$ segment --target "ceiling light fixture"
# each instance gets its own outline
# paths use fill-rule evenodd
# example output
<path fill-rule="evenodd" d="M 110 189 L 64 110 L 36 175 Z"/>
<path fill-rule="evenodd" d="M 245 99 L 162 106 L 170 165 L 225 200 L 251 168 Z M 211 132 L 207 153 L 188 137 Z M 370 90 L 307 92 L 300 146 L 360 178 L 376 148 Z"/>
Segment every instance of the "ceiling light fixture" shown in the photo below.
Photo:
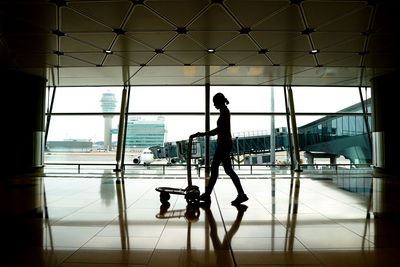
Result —
<path fill-rule="evenodd" d="M 66 6 L 66 1 L 64 0 L 49 0 L 50 3 L 53 3 L 59 7 Z"/>
<path fill-rule="evenodd" d="M 177 33 L 180 34 L 185 34 L 189 31 L 184 27 L 178 27 L 176 30 Z"/>
<path fill-rule="evenodd" d="M 310 54 L 315 54 L 319 52 L 319 50 L 315 49 L 314 49 L 310 51 Z"/>
<path fill-rule="evenodd" d="M 210 53 L 214 53 L 217 51 L 214 49 L 207 49 L 207 52 Z"/>
<path fill-rule="evenodd" d="M 293 4 L 300 5 L 301 2 L 303 2 L 303 0 L 290 0 L 290 4 Z"/>
<path fill-rule="evenodd" d="M 241 34 L 249 34 L 251 32 L 251 28 L 241 28 L 239 32 Z"/>
<path fill-rule="evenodd" d="M 112 54 L 112 51 L 110 50 L 105 50 L 104 53 L 108 54 Z"/>
<path fill-rule="evenodd" d="M 58 30 L 53 30 L 52 33 L 58 36 L 65 36 L 65 33 L 62 32 Z"/>
<path fill-rule="evenodd" d="M 144 0 L 131 0 L 132 4 L 136 5 L 140 4 L 143 4 L 144 2 Z"/>
<path fill-rule="evenodd" d="M 316 31 L 312 28 L 307 28 L 304 30 L 300 32 L 304 35 L 308 35 Z"/>
<path fill-rule="evenodd" d="M 117 34 L 118 35 L 123 35 L 127 32 L 125 31 L 124 30 L 120 28 L 115 28 L 117 29 L 113 29 L 113 32 Z"/>

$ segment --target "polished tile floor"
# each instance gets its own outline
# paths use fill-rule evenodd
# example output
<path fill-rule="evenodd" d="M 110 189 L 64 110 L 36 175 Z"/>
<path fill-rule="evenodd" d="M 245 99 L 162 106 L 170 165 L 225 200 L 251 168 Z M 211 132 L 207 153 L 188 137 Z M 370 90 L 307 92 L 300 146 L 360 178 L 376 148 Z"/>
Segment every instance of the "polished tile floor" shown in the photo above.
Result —
<path fill-rule="evenodd" d="M 158 192 L 154 190 L 157 186 L 182 187 L 186 185 L 186 179 L 155 177 L 142 178 L 126 177 L 117 177 L 111 172 L 101 176 L 62 176 L 31 175 L 0 179 L 0 188 L 2 227 L 2 266 L 39 266 L 88 266 L 284 266 L 400 266 L 400 226 L 396 201 L 400 186 L 395 178 L 374 178 L 368 173 L 323 174 L 274 174 L 263 179 L 251 177 L 242 177 L 242 183 L 250 199 L 242 205 L 235 207 L 230 205 L 236 194 L 230 179 L 218 179 L 210 207 L 188 207 L 183 196 L 172 195 L 168 205 L 161 205 Z M 204 188 L 204 180 L 195 179 L 194 183 Z"/>

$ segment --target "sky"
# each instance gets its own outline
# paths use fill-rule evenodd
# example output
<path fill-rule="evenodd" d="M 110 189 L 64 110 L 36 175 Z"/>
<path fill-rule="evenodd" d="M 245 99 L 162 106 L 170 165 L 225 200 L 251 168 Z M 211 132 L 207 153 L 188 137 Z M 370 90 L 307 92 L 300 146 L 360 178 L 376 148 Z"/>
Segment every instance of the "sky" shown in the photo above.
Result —
<path fill-rule="evenodd" d="M 130 112 L 204 112 L 204 86 L 190 87 L 160 87 L 131 87 Z M 293 95 L 296 112 L 335 112 L 354 104 L 360 102 L 360 98 L 358 88 L 326 87 L 293 87 Z M 53 112 L 60 112 L 67 113 L 102 112 L 100 100 L 104 92 L 114 92 L 117 101 L 115 112 L 120 112 L 120 102 L 122 91 L 122 87 L 72 87 L 68 88 L 58 87 L 54 103 Z M 52 116 L 51 121 L 48 140 L 52 141 L 68 139 L 90 139 L 94 141 L 102 141 L 104 136 L 104 121 L 103 116 Z M 271 87 L 265 86 L 261 87 L 241 86 L 211 86 L 211 96 L 218 92 L 222 92 L 229 101 L 228 109 L 232 112 L 271 112 Z M 166 141 L 170 142 L 186 139 L 193 133 L 204 130 L 205 125 L 204 116 L 164 116 L 167 130 Z M 269 116 L 232 116 L 231 121 L 232 134 L 261 131 L 270 131 L 271 125 Z M 274 87 L 274 112 L 285 112 L 284 92 L 282 87 Z M 301 126 L 322 117 L 320 116 L 297 116 L 297 125 Z M 286 127 L 286 116 L 275 116 L 275 128 Z M 210 122 L 212 130 L 215 126 L 218 116 L 212 116 Z M 118 126 L 119 116 L 114 116 L 113 121 L 113 129 Z M 142 116 L 142 120 L 155 120 L 157 116 Z M 218 112 L 212 104 L 210 106 L 211 112 Z M 367 98 L 371 97 L 367 92 Z"/>

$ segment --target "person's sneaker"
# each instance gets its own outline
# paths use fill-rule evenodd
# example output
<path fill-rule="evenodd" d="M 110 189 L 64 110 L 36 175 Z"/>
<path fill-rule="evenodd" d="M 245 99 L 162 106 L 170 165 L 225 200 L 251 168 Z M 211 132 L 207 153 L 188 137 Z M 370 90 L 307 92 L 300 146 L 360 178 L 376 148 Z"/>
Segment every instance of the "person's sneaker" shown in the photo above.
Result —
<path fill-rule="evenodd" d="M 231 202 L 232 205 L 238 205 L 248 200 L 248 198 L 246 194 L 242 194 L 244 195 L 238 195 L 236 199 Z"/>
<path fill-rule="evenodd" d="M 207 204 L 210 204 L 211 202 L 211 200 L 210 195 L 209 195 L 205 193 L 204 192 L 201 196 L 200 194 L 200 202 Z"/>

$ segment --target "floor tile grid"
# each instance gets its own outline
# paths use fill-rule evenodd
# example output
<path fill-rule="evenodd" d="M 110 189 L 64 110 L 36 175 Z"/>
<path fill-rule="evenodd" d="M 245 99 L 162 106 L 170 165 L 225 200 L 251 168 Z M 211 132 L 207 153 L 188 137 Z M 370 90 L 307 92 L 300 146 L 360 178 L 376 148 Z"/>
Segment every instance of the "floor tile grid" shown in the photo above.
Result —
<path fill-rule="evenodd" d="M 290 258 L 292 258 L 292 253 L 298 253 L 293 257 L 306 257 L 305 261 L 313 263 L 313 266 L 318 266 L 323 263 L 299 240 L 294 236 L 295 241 L 305 248 L 305 253 L 295 248 L 295 252 L 288 251 L 276 252 L 284 255 L 278 256 L 269 253 L 275 253 L 270 251 L 265 251 L 270 256 L 266 256 L 262 251 L 264 250 L 259 250 L 259 252 L 263 254 L 252 257 L 249 262 L 245 262 L 247 266 L 248 263 L 254 264 L 259 264 L 255 258 L 260 257 L 264 257 L 271 258 L 269 264 L 277 264 L 281 265 L 283 263 L 293 263 Z M 245 250 L 238 250 L 234 248 L 231 242 L 235 240 L 230 240 L 230 247 L 236 266 L 242 266 L 245 260 L 242 254 L 248 252 Z M 249 194 L 250 198 L 249 202 L 253 199 L 258 205 L 262 207 L 266 213 L 270 213 L 265 207 L 263 203 L 256 197 L 255 197 L 247 190 L 245 184 L 244 186 L 245 191 Z M 253 243 L 259 239 L 254 237 L 248 240 Z M 280 226 L 287 228 L 278 220 L 276 220 Z M 299 256 L 298 254 L 303 254 L 308 252 L 308 255 L 304 256 Z M 218 196 L 217 190 L 218 192 L 219 185 L 215 190 Z M 224 210 L 221 213 L 221 217 L 223 217 Z M 224 223 L 225 231 L 227 231 L 226 225 Z M 286 245 L 287 238 L 284 238 Z M 280 238 L 272 238 L 275 239 L 282 239 Z M 253 208 L 253 204 L 248 204 L 251 205 Z M 252 254 L 253 252 L 248 251 Z M 238 257 L 238 260 L 235 259 Z M 246 204 L 247 202 L 243 203 Z"/>
<path fill-rule="evenodd" d="M 191 218 L 178 218 L 168 219 L 165 230 L 160 236 L 160 243 L 157 244 L 156 249 L 152 255 L 148 266 L 165 266 L 167 262 L 173 266 L 183 266 L 200 264 L 202 266 L 207 266 L 217 264 L 216 266 L 234 266 L 231 251 L 225 247 L 225 242 L 219 244 L 212 236 L 213 230 L 205 237 L 204 230 L 210 222 L 207 218 L 210 216 L 215 217 L 214 228 L 220 234 L 226 235 L 225 229 L 222 229 L 223 225 L 222 218 L 218 211 L 217 200 L 214 193 L 212 196 L 212 203 L 210 207 L 201 205 L 198 208 L 201 215 L 198 221 L 191 224 L 191 242 L 186 245 L 182 245 L 182 239 L 187 240 L 185 236 L 189 234 L 189 229 L 182 232 L 181 221 L 186 225 Z M 190 210 L 186 203 L 184 196 L 178 196 L 174 205 L 168 209 L 171 211 L 180 211 L 186 207 L 186 211 Z M 172 244 L 169 248 L 166 242 L 171 236 L 171 232 L 183 235 L 177 237 L 176 244 Z M 177 254 L 180 254 L 181 259 L 189 255 L 193 255 L 192 261 L 177 263 Z M 160 262 L 160 255 L 164 255 L 164 257 L 168 261 Z M 199 239 L 196 238 L 200 232 L 201 235 Z M 201 193 L 204 190 L 199 185 Z"/>
<path fill-rule="evenodd" d="M 162 237 L 168 224 L 169 219 L 166 219 L 166 221 L 160 235 L 159 236 L 154 248 L 148 259 L 147 263 L 146 261 L 146 266 L 149 265 L 154 255 Z M 178 198 L 175 198 L 174 202 L 173 203 L 168 209 L 172 209 L 173 210 L 178 202 Z"/>
<path fill-rule="evenodd" d="M 302 243 L 310 252 L 311 253 L 317 258 L 311 249 L 306 246 L 308 245 L 304 243 L 296 237 L 300 243 Z M 264 206 L 264 205 L 257 197 L 255 198 L 259 203 L 260 205 Z M 296 203 L 299 205 L 301 205 L 301 203 Z M 320 262 L 321 262 L 320 258 L 319 261 Z M 324 215 L 322 214 L 321 214 L 322 216 Z M 287 225 L 286 227 L 288 227 Z"/>
<path fill-rule="evenodd" d="M 367 214 L 368 210 L 367 211 L 368 202 L 372 196 L 372 194 L 369 196 L 362 196 L 353 192 L 344 191 L 340 192 L 350 197 L 346 198 L 341 198 L 336 195 L 328 194 L 328 191 L 318 190 L 309 186 L 308 188 L 309 192 L 316 193 L 340 203 L 345 206 L 359 210 L 361 213 L 365 213 L 364 217 L 356 220 L 364 222 L 365 228 L 362 234 L 361 230 L 355 231 L 352 227 L 346 226 L 346 223 L 341 221 L 340 219 L 332 218 L 317 209 L 316 211 L 323 216 L 349 231 L 361 237 L 367 246 L 368 250 L 371 246 L 368 245 L 371 243 L 373 248 L 374 241 L 373 243 L 373 236 L 367 236 L 370 230 L 371 219 L 367 218 Z M 353 202 L 355 197 L 360 203 L 364 203 L 363 208 L 359 205 L 355 206 L 348 203 L 348 201 L 350 198 Z M 331 184 L 325 184 L 330 188 L 336 188 Z M 365 178 L 370 178 L 369 176 Z"/>
<path fill-rule="evenodd" d="M 327 259 L 323 257 L 321 257 L 321 252 L 320 254 L 318 250 L 308 248 L 306 245 L 306 244 L 303 243 L 303 244 L 308 250 L 311 254 L 313 254 L 316 259 L 322 264 L 326 264 L 325 263 Z M 347 229 L 351 231 L 356 234 L 358 234 L 347 227 L 344 227 Z M 262 205 L 263 205 L 260 200 L 257 199 L 258 202 Z M 363 236 L 359 236 L 362 238 L 363 238 Z M 300 203 L 297 204 L 301 205 Z M 320 215 L 324 216 L 323 214 Z M 299 240 L 300 242 L 302 241 L 300 240 Z M 362 258 L 361 258 L 362 260 L 364 259 Z M 318 193 L 320 193 L 319 191 Z M 337 200 L 336 198 L 335 200 Z M 328 218 L 327 216 L 326 218 Z M 328 260 L 330 260 L 329 258 Z M 326 265 L 322 265 L 324 266 Z"/>
<path fill-rule="evenodd" d="M 87 244 L 101 232 L 102 232 L 102 230 L 108 226 L 113 223 L 114 220 L 113 220 L 108 224 L 106 225 L 99 230 L 86 242 L 79 248 L 77 249 L 62 261 L 61 264 L 65 264 L 61 266 L 63 266 L 66 264 L 81 264 L 83 263 L 75 262 L 69 262 L 70 259 L 79 251 L 84 248 L 86 244 Z M 145 189 L 142 194 L 134 201 L 128 206 L 125 208 L 127 209 L 131 207 L 145 195 L 150 191 L 154 190 L 154 188 L 155 188 L 153 184 L 151 184 L 146 191 Z M 120 180 L 120 183 L 123 183 L 125 186 L 125 181 L 127 180 Z M 114 179 L 116 178 L 110 177 L 110 179 Z M 175 204 L 177 200 L 176 199 L 174 204 Z M 161 234 L 159 238 L 160 240 L 161 236 Z M 149 261 L 150 259 L 152 257 L 149 257 Z M 164 229 L 166 225 L 167 224 L 165 224 Z M 157 242 L 158 243 L 159 239 Z M 153 252 L 154 254 L 154 249 Z"/>
<path fill-rule="evenodd" d="M 335 221 L 345 228 L 345 229 L 353 232 L 356 234 L 361 237 L 362 235 L 363 237 L 362 232 L 363 229 L 359 230 L 353 230 L 356 229 L 349 224 L 353 221 L 349 221 L 349 222 L 337 220 Z M 325 263 L 325 256 L 329 253 L 329 249 L 324 249 L 312 248 L 311 251 L 317 255 L 322 258 L 319 262 L 324 261 Z M 301 190 L 304 191 L 305 189 L 307 190 L 311 188 L 312 189 L 312 184 L 315 182 L 313 181 L 308 182 L 310 183 L 304 182 L 308 180 L 302 180 Z M 259 199 L 257 194 L 253 194 L 255 195 L 251 195 L 253 199 L 257 201 L 260 205 L 260 203 L 264 203 L 264 207 L 266 205 L 264 199 Z M 367 250 L 363 251 L 359 251 L 359 249 L 354 251 L 356 252 L 354 253 L 358 253 L 359 257 L 363 257 L 364 254 L 373 253 L 372 251 L 370 252 Z M 388 246 L 386 246 L 382 249 L 379 250 L 382 251 L 382 254 L 386 253 L 387 250 L 387 254 L 392 254 L 390 248 L 392 247 Z M 285 224 L 281 221 L 279 217 L 277 217 L 277 223 L 283 225 L 281 226 L 285 226 Z M 358 219 L 354 221 L 358 224 L 362 221 L 364 221 L 362 219 Z M 370 222 L 372 224 L 377 221 L 375 220 L 377 219 L 371 219 Z M 219 205 L 220 206 L 226 205 L 227 207 L 226 203 L 221 202 Z M 302 202 L 299 202 L 299 205 L 307 205 Z M 176 203 L 177 199 L 176 197 L 174 204 L 174 209 L 177 202 Z M 244 183 L 244 186 L 247 187 L 249 183 Z M 289 195 L 288 190 L 284 191 L 281 191 L 287 193 L 287 195 Z M 151 190 L 155 189 L 151 186 L 148 186 Z M 332 252 L 337 251 L 337 249 L 331 249 Z M 317 193 L 322 193 L 317 190 L 313 190 Z M 359 206 L 362 211 L 363 207 L 361 204 L 360 206 Z M 230 183 L 229 179 L 225 180 L 229 183 Z M 276 189 L 277 193 L 280 189 L 281 188 Z M 342 198 L 337 198 L 340 200 L 343 202 Z M 314 208 L 310 203 L 309 206 L 313 208 Z M 325 214 L 321 213 L 320 213 L 322 217 Z M 351 205 L 346 205 L 347 207 L 351 207 Z M 297 228 L 301 230 L 302 226 Z M 140 197 L 134 202 L 136 203 Z M 133 207 L 133 203 L 129 206 Z M 267 194 L 269 194 L 269 192 L 267 189 Z M 266 206 L 263 208 L 267 210 Z M 225 223 L 225 230 L 226 228 L 226 221 Z M 180 195 L 179 198 L 183 198 Z M 309 201 L 309 198 L 305 200 Z M 154 200 L 152 205 L 154 205 Z M 307 188 L 308 185 L 310 188 Z M 251 190 L 246 190 L 249 191 L 253 191 Z M 259 182 L 263 182 L 265 181 L 261 181 Z M 315 210 L 317 213 L 319 212 Z M 329 264 L 326 265 L 330 266 Z M 265 192 L 264 195 L 266 195 Z M 155 201 L 158 202 L 158 201 L 159 200 Z M 250 206 L 253 207 L 253 205 Z M 319 227 L 315 228 L 318 229 L 318 228 Z M 351 250 L 352 249 L 348 250 L 351 251 Z M 287 185 L 286 183 L 285 186 Z M 330 196 L 332 195 L 327 195 Z M 223 200 L 226 202 L 224 199 Z M 337 200 L 336 198 L 335 201 Z M 215 201 L 214 204 L 216 203 Z M 224 218 L 225 220 L 225 215 Z M 373 241 L 375 240 L 370 240 Z"/>
<path fill-rule="evenodd" d="M 222 222 L 225 233 L 225 237 L 226 236 L 228 241 L 228 245 L 232 259 L 234 265 L 237 266 L 237 262 L 233 251 L 231 240 L 229 236 L 223 215 L 222 210 L 221 212 L 221 207 L 219 203 L 217 195 L 216 190 L 214 190 L 214 197 L 216 201 L 215 201 L 217 205 L 219 213 L 220 218 Z"/>

